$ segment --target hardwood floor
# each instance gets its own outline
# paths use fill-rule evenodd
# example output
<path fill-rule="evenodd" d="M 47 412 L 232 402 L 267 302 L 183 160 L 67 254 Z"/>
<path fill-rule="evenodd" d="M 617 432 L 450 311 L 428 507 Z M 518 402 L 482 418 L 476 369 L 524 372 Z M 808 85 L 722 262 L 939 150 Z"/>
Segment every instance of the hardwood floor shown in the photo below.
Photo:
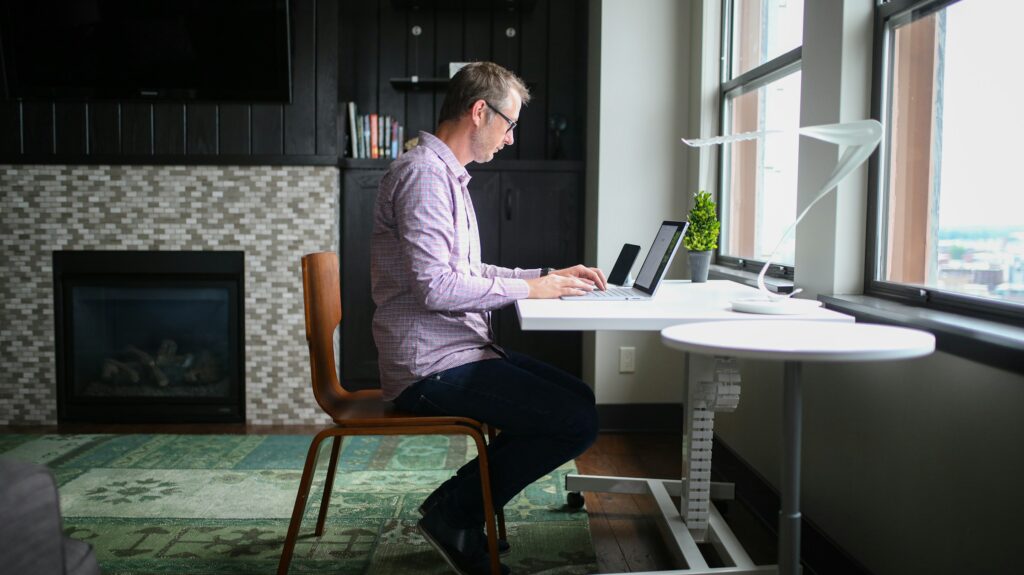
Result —
<path fill-rule="evenodd" d="M 599 493 L 584 493 L 600 573 L 614 573 L 678 569 L 663 541 L 655 520 L 657 508 L 649 496 Z M 678 434 L 635 434 L 602 433 L 595 444 L 575 461 L 580 473 L 606 476 L 679 477 L 681 468 L 681 440 Z M 315 434 L 322 426 L 269 426 L 234 424 L 177 424 L 155 425 L 77 424 L 56 426 L 0 426 L 0 433 L 134 433 Z M 724 516 L 754 561 L 759 564 L 774 564 L 774 535 L 736 501 L 720 507 Z M 717 562 L 712 549 L 702 547 L 711 566 Z"/>

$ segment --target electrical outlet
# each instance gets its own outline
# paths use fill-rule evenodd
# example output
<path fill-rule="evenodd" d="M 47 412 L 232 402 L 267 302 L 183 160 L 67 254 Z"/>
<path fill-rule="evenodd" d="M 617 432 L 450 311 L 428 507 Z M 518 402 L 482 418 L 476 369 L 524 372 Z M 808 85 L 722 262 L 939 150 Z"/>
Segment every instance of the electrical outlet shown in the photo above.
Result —
<path fill-rule="evenodd" d="M 635 347 L 619 347 L 620 354 L 619 357 L 619 373 L 635 373 Z"/>

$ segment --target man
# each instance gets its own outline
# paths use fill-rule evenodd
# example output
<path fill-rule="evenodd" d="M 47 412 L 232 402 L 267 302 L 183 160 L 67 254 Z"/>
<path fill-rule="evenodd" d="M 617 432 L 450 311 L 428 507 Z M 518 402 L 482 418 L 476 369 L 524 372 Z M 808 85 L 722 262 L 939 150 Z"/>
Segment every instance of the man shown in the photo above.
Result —
<path fill-rule="evenodd" d="M 597 419 L 593 392 L 584 382 L 556 368 L 494 345 L 489 325 L 490 312 L 522 298 L 554 298 L 607 288 L 602 271 L 580 265 L 558 271 L 510 269 L 482 263 L 477 221 L 467 186 L 470 178 L 465 165 L 490 161 L 504 146 L 512 144 L 521 107 L 529 101 L 530 93 L 518 76 L 493 63 L 479 62 L 466 65 L 451 79 L 435 134 L 420 132 L 418 146 L 393 162 L 380 184 L 375 207 L 371 254 L 371 281 L 376 310 L 373 323 L 384 398 L 393 400 L 400 409 L 425 415 L 466 416 L 494 426 L 502 431 L 488 449 L 494 506 L 502 506 L 529 484 L 581 453 L 596 439 Z M 478 463 L 474 458 L 421 504 L 420 531 L 459 573 L 489 573 Z"/>

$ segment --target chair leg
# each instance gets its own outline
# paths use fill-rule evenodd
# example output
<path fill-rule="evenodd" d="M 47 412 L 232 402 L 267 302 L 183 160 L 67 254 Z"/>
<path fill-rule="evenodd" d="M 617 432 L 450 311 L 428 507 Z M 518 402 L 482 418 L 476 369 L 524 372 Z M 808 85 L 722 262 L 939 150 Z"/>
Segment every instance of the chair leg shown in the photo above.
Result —
<path fill-rule="evenodd" d="M 326 437 L 330 436 L 333 429 L 323 430 L 313 438 L 308 452 L 294 506 L 277 571 L 277 575 L 287 575 L 289 567 L 305 508 L 313 477 L 315 472 L 320 444 Z"/>
<path fill-rule="evenodd" d="M 505 519 L 503 507 L 500 507 L 496 510 L 498 526 L 498 538 L 507 540 L 507 536 Z M 497 434 L 495 429 L 492 425 L 487 425 L 488 438 L 488 442 L 493 443 Z"/>
<path fill-rule="evenodd" d="M 491 491 L 491 484 L 489 474 L 489 463 L 484 439 L 482 434 L 475 430 L 471 434 L 476 443 L 480 468 L 481 487 L 483 496 L 484 514 L 492 575 L 501 575 L 498 550 L 495 516 Z"/>
<path fill-rule="evenodd" d="M 338 461 L 340 448 L 342 444 L 342 436 L 335 436 L 333 442 L 328 472 L 325 483 L 315 533 L 317 537 L 322 536 L 324 531 L 324 526 L 326 518 Z"/>

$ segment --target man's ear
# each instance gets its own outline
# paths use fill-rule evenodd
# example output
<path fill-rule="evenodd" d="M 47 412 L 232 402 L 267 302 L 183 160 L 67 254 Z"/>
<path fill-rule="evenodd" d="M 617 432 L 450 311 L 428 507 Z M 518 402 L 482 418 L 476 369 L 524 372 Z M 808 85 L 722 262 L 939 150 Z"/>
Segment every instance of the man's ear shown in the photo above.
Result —
<path fill-rule="evenodd" d="M 475 126 L 480 126 L 486 123 L 486 119 L 485 115 L 487 106 L 485 101 L 483 99 L 479 99 L 471 106 L 470 110 L 471 118 Z"/>

